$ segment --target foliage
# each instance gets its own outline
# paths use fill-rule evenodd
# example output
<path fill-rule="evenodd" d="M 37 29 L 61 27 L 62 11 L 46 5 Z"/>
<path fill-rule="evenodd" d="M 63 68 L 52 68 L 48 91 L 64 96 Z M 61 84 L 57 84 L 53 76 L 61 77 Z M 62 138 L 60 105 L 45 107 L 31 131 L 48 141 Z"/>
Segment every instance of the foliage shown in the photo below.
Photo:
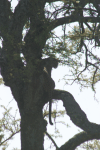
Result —
<path fill-rule="evenodd" d="M 79 150 L 81 148 L 87 150 L 99 150 L 100 148 L 100 140 L 94 140 L 92 141 L 88 141 L 80 145 L 82 146 L 78 146 L 80 147 Z"/>
<path fill-rule="evenodd" d="M 0 78 L 0 84 L 4 84 L 3 78 Z"/>
<path fill-rule="evenodd" d="M 13 139 L 13 136 L 19 132 L 20 132 L 20 126 L 19 122 L 20 124 L 20 119 L 16 119 L 16 115 L 17 111 L 16 109 L 15 116 L 11 115 L 11 109 L 13 108 L 6 109 L 8 108 L 6 108 L 2 105 L 1 104 L 0 109 L 3 109 L 4 110 L 2 114 L 2 118 L 0 120 L 0 147 L 2 147 L 2 150 L 5 150 L 8 146 L 8 141 Z"/>

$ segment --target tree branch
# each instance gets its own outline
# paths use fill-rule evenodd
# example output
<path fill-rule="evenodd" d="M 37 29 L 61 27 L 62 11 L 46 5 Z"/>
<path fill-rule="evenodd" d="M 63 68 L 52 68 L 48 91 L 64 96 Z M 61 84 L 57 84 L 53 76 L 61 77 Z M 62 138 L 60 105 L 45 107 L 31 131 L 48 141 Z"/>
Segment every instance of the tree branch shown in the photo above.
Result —
<path fill-rule="evenodd" d="M 7 34 L 7 32 L 9 24 L 10 17 L 11 17 L 13 13 L 12 13 L 10 8 L 11 6 L 10 2 L 7 0 L 0 0 L 0 37 L 1 35 L 4 39 L 4 36 L 7 36 L 4 34 Z"/>
<path fill-rule="evenodd" d="M 0 146 L 1 146 L 6 142 L 9 140 L 15 135 L 21 131 L 19 130 L 17 131 L 16 132 L 11 134 L 10 137 L 9 137 L 2 142 L 1 141 Z"/>
<path fill-rule="evenodd" d="M 59 18 L 57 19 L 52 21 L 50 24 L 51 30 L 52 30 L 57 27 L 64 24 L 69 24 L 70 23 L 82 21 L 85 22 L 89 22 L 93 23 L 98 22 L 100 21 L 100 18 L 98 17 L 81 17 L 76 14 L 75 16 L 75 14 L 70 16 Z"/>
<path fill-rule="evenodd" d="M 54 2 L 58 2 L 60 0 L 46 0 L 46 2 L 50 3 Z"/>
<path fill-rule="evenodd" d="M 79 133 L 74 136 L 72 137 L 74 138 L 69 139 L 66 143 L 59 148 L 59 150 L 75 150 L 76 147 L 84 142 L 89 141 L 87 140 L 100 139 L 100 134 L 93 135 L 89 134 L 88 134 L 85 132 L 81 132 Z"/>
<path fill-rule="evenodd" d="M 100 133 L 100 125 L 97 125 L 99 124 L 89 122 L 89 120 L 87 118 L 86 114 L 82 110 L 78 104 L 75 100 L 74 98 L 69 92 L 61 90 L 54 90 L 53 95 L 53 99 L 58 99 L 63 101 L 63 104 L 65 108 L 67 113 L 70 117 L 72 121 L 75 125 L 79 127 L 83 130 L 92 135 Z"/>
<path fill-rule="evenodd" d="M 12 32 L 13 35 L 15 32 L 15 37 L 18 41 L 18 39 L 22 40 L 22 31 L 25 24 L 27 20 L 28 16 L 29 12 L 28 14 L 29 8 L 28 10 L 29 6 L 29 1 L 27 0 L 20 0 L 18 4 L 15 9 L 13 16 L 10 23 L 10 27 L 9 31 Z"/>
<path fill-rule="evenodd" d="M 49 132 L 45 132 L 45 133 L 53 143 L 57 150 L 58 148 L 58 147 L 54 140 L 53 139 L 50 135 L 50 134 L 47 133 Z"/>

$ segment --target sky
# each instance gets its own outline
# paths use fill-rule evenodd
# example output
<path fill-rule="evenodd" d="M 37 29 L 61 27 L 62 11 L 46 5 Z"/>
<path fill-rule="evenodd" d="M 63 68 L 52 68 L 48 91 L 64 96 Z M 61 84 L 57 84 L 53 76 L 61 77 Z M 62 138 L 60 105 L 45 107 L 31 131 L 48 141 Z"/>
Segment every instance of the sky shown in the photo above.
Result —
<path fill-rule="evenodd" d="M 52 74 L 52 78 L 54 79 L 56 86 L 55 88 L 58 89 L 65 90 L 71 93 L 74 97 L 76 101 L 77 101 L 81 108 L 86 114 L 90 122 L 94 122 L 95 123 L 100 124 L 100 98 L 99 93 L 100 85 L 99 81 L 96 86 L 96 96 L 97 100 L 94 99 L 94 94 L 91 89 L 92 88 L 87 88 L 80 91 L 79 85 L 78 85 L 74 83 L 73 85 L 69 86 L 70 85 L 65 85 L 65 81 L 63 80 L 62 79 L 65 74 L 67 74 L 68 70 L 68 68 L 64 66 L 60 66 L 56 69 L 53 69 Z M 81 129 L 75 126 L 72 122 L 67 114 L 66 115 L 64 118 L 61 118 L 57 121 L 60 121 L 61 120 L 66 122 L 70 127 L 67 128 L 66 126 L 59 124 L 58 125 L 59 131 L 61 132 L 62 136 L 61 138 L 54 138 L 58 146 L 60 146 L 65 143 L 68 139 L 72 138 L 75 134 L 79 132 L 78 130 L 82 131 L 81 130 Z M 12 113 L 14 113 L 17 107 L 17 104 L 12 95 L 10 88 L 6 86 L 2 85 L 0 85 L 0 105 L 4 104 L 7 108 L 12 107 L 13 107 Z M 8 146 L 7 150 L 12 150 L 13 147 L 21 149 L 20 148 L 20 136 L 18 133 L 14 138 L 14 139 L 9 141 L 9 148 Z M 55 128 L 55 126 L 51 126 L 49 124 L 47 129 L 48 133 L 52 133 L 52 135 Z M 58 106 L 60 109 L 64 109 L 62 102 L 60 101 Z M 60 28 L 55 30 L 57 32 L 59 31 L 58 35 L 61 35 L 61 30 Z M 12 6 L 15 6 L 16 4 L 16 0 L 13 0 L 12 2 Z M 48 142 L 46 142 L 45 145 L 48 146 Z M 0 110 L 0 114 L 2 114 L 2 110 Z M 9 100 L 10 102 L 8 106 L 8 104 Z M 59 83 L 59 79 L 61 79 L 60 81 Z M 82 150 L 81 148 L 80 150 Z M 19 118 L 19 115 L 18 116 Z"/>

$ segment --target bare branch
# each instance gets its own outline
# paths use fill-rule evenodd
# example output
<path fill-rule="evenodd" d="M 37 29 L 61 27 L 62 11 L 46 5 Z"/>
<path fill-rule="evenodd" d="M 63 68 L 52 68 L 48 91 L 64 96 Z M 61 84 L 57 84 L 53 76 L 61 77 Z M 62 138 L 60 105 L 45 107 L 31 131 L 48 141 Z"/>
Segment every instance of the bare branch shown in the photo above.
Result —
<path fill-rule="evenodd" d="M 63 105 L 65 108 L 67 113 L 71 119 L 74 124 L 79 127 L 83 130 L 87 132 L 89 134 L 94 135 L 95 133 L 95 136 L 98 135 L 99 131 L 100 133 L 100 125 L 97 125 L 99 124 L 89 122 L 89 120 L 87 118 L 86 114 L 82 110 L 79 105 L 75 100 L 73 96 L 68 92 L 63 90 L 54 90 L 53 97 L 54 99 L 58 99 L 63 101 Z M 100 134 L 99 135 L 100 137 Z"/>
<path fill-rule="evenodd" d="M 92 88 L 95 92 L 94 87 L 94 81 L 96 73 L 98 69 L 97 66 L 93 76 Z"/>
<path fill-rule="evenodd" d="M 85 22 L 89 22 L 93 23 L 98 22 L 100 21 L 100 18 L 98 17 L 84 17 L 80 18 L 77 14 L 75 15 L 76 14 L 69 16 L 60 18 L 55 20 L 50 23 L 51 29 L 52 30 L 57 27 L 64 24 L 69 24 L 70 23 L 82 21 Z"/>
<path fill-rule="evenodd" d="M 58 147 L 54 140 L 53 139 L 50 135 L 51 134 L 49 134 L 46 132 L 45 131 L 46 134 L 53 143 L 57 150 L 58 148 Z"/>
<path fill-rule="evenodd" d="M 100 134 L 96 135 L 92 135 L 88 134 L 85 132 L 81 132 L 77 134 L 70 139 L 63 145 L 58 149 L 61 150 L 68 150 L 66 149 L 71 150 L 76 150 L 74 149 L 78 146 L 76 145 L 79 145 L 89 140 L 93 140 L 94 138 L 99 139 L 100 139 Z"/>
<path fill-rule="evenodd" d="M 15 135 L 21 131 L 19 130 L 16 132 L 11 134 L 11 136 L 6 139 L 2 142 L 0 143 L 0 147 L 2 145 L 9 140 Z"/>

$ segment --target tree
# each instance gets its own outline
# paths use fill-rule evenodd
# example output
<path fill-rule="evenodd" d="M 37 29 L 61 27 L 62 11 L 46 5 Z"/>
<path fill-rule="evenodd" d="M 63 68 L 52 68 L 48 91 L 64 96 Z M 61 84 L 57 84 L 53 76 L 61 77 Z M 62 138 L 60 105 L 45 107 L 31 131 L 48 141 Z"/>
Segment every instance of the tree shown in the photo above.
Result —
<path fill-rule="evenodd" d="M 79 147 L 81 147 L 86 150 L 95 150 L 95 149 L 99 150 L 100 148 L 100 141 L 98 140 L 94 140 L 92 141 L 88 141 L 84 143 Z"/>
<path fill-rule="evenodd" d="M 8 145 L 8 140 L 12 139 L 14 135 L 18 133 L 20 130 L 20 124 L 19 126 L 20 119 L 16 119 L 16 114 L 15 112 L 15 116 L 12 116 L 10 113 L 11 108 L 8 109 L 6 108 L 2 105 L 1 104 L 0 108 L 4 110 L 2 114 L 2 118 L 0 118 L 0 149 L 2 146 L 2 150 L 4 150 L 8 147 L 9 143 Z M 9 135 L 7 135 L 8 132 Z"/>
<path fill-rule="evenodd" d="M 96 139 L 100 139 L 100 126 L 94 123 L 89 122 L 85 113 L 81 109 L 77 103 L 74 98 L 69 92 L 61 90 L 54 90 L 51 85 L 52 78 L 49 76 L 48 66 L 52 64 L 53 60 L 57 60 L 57 54 L 61 56 L 65 60 L 59 59 L 58 62 L 64 63 L 70 67 L 73 67 L 73 81 L 77 81 L 81 84 L 83 81 L 87 82 L 87 80 L 83 80 L 82 73 L 87 70 L 91 69 L 91 73 L 92 75 L 87 83 L 91 83 L 93 91 L 94 89 L 94 84 L 99 81 L 99 58 L 92 52 L 87 48 L 85 41 L 95 40 L 95 46 L 100 46 L 99 39 L 99 27 L 100 13 L 99 0 L 86 0 L 74 1 L 76 0 L 69 1 L 65 0 L 61 0 L 59 5 L 57 0 L 20 0 L 13 13 L 11 9 L 11 3 L 7 0 L 0 0 L 0 35 L 2 42 L 2 46 L 0 50 L 0 58 L 1 74 L 5 83 L 5 85 L 10 87 L 13 95 L 17 103 L 20 112 L 21 120 L 21 149 L 24 150 L 43 150 L 44 148 L 43 144 L 44 140 L 44 133 L 46 130 L 47 123 L 44 119 L 42 110 L 44 105 L 50 100 L 50 98 L 57 100 L 62 100 L 65 108 L 73 123 L 85 131 L 80 133 L 71 139 L 59 148 L 55 144 L 56 148 L 60 150 L 64 149 L 73 150 L 79 145 L 84 142 L 88 140 Z M 59 43 L 57 40 L 53 41 L 53 46 L 50 40 L 54 39 L 54 34 L 52 30 L 61 25 L 63 26 L 64 36 L 62 37 L 63 41 Z M 69 35 L 69 37 L 64 33 L 68 23 L 79 22 L 79 31 L 75 30 L 75 35 Z M 74 54 L 77 57 L 79 53 L 85 54 L 85 66 L 82 72 L 78 66 L 83 65 L 77 61 L 73 57 Z M 73 41 L 76 40 L 80 42 L 75 48 L 70 47 L 70 50 L 67 49 L 67 38 Z M 90 31 L 85 31 L 84 23 Z M 90 57 L 95 62 L 88 62 Z M 23 30 L 27 32 L 24 38 L 23 34 Z M 46 67 L 48 73 L 44 72 L 44 67 Z M 84 15 L 84 12 L 89 14 L 88 16 Z M 45 58 L 46 56 L 50 56 L 50 58 Z M 88 24 L 92 22 L 92 26 Z"/>

